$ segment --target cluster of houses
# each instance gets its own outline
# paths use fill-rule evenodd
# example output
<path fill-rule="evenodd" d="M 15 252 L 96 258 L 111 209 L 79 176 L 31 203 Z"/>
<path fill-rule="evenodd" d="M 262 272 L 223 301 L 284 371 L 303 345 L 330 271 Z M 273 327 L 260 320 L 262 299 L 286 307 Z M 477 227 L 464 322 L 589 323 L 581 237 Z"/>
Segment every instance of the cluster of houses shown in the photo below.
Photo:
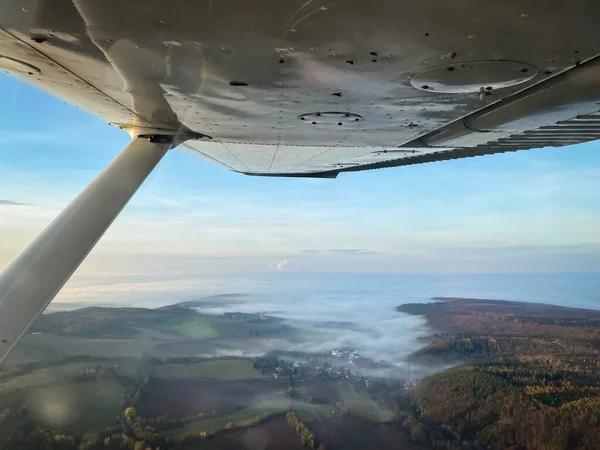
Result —
<path fill-rule="evenodd" d="M 375 367 L 378 363 L 374 360 L 370 358 L 363 357 L 356 351 L 348 347 L 340 349 L 335 349 L 331 351 L 331 357 L 335 359 L 355 365 L 363 367 Z"/>
<path fill-rule="evenodd" d="M 266 374 L 269 373 L 276 379 L 289 379 L 293 378 L 298 381 L 312 379 L 336 380 L 343 379 L 359 382 L 368 387 L 370 382 L 369 377 L 364 373 L 360 373 L 362 368 L 370 368 L 377 367 L 378 363 L 372 359 L 363 357 L 356 350 L 346 348 L 332 350 L 330 356 L 325 357 L 321 356 L 310 357 L 306 357 L 302 360 L 291 361 L 287 359 L 271 358 L 258 358 L 255 362 L 254 367 L 261 370 Z"/>

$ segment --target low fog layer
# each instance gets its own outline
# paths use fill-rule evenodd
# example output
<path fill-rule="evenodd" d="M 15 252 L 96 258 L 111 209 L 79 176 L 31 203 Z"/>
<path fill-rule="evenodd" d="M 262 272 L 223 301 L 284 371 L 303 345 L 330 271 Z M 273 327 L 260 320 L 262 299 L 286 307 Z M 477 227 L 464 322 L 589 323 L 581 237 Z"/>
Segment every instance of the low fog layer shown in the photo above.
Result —
<path fill-rule="evenodd" d="M 565 306 L 594 307 L 597 303 L 597 278 L 582 274 L 546 275 L 449 275 L 321 274 L 298 273 L 274 270 L 271 274 L 218 277 L 191 276 L 183 279 L 174 274 L 164 273 L 148 281 L 141 274 L 137 277 L 123 276 L 110 279 L 79 281 L 72 284 L 68 294 L 51 305 L 50 310 L 72 309 L 91 305 L 157 307 L 190 300 L 199 301 L 198 311 L 216 315 L 228 312 L 258 313 L 283 319 L 293 328 L 292 332 L 269 336 L 263 335 L 231 340 L 226 335 L 202 346 L 201 353 L 207 356 L 260 356 L 270 351 L 282 351 L 315 354 L 331 354 L 332 350 L 347 347 L 357 351 L 363 357 L 389 363 L 400 376 L 410 375 L 412 370 L 422 375 L 422 369 L 406 362 L 407 355 L 426 344 L 421 338 L 431 333 L 422 318 L 399 313 L 394 309 L 400 304 L 426 301 L 435 296 L 489 298 L 551 303 Z M 198 353 L 195 345 L 191 351 Z"/>
<path fill-rule="evenodd" d="M 423 318 L 395 312 L 395 307 L 405 301 L 393 290 L 359 289 L 355 286 L 323 279 L 309 283 L 289 277 L 278 283 L 271 283 L 250 294 L 229 295 L 200 299 L 197 309 L 201 313 L 220 314 L 230 312 L 259 313 L 284 319 L 295 331 L 285 338 L 256 338 L 246 344 L 238 343 L 239 347 L 220 350 L 218 354 L 244 355 L 255 356 L 274 350 L 315 354 L 330 354 L 335 349 L 349 348 L 356 351 L 363 357 L 385 362 L 409 370 L 411 365 L 406 363 L 406 357 L 425 344 L 418 339 L 430 333 Z"/>

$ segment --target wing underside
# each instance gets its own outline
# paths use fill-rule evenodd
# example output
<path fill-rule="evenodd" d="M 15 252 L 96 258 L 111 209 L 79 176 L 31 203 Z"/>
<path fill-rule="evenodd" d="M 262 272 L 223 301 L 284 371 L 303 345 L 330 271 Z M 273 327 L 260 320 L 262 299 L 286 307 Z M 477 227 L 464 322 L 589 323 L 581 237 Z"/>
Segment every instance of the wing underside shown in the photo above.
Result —
<path fill-rule="evenodd" d="M 481 0 L 399 2 L 395 0 L 344 0 L 337 2 L 295 0 L 225 1 L 107 0 L 8 0 L 0 5 L 0 65 L 3 69 L 137 136 L 149 132 L 184 133 L 204 138 L 190 141 L 180 148 L 231 170 L 252 175 L 334 177 L 339 173 L 407 165 L 548 146 L 561 146 L 598 139 L 597 114 L 600 97 L 600 30 L 600 4 L 594 0 L 561 1 Z"/>

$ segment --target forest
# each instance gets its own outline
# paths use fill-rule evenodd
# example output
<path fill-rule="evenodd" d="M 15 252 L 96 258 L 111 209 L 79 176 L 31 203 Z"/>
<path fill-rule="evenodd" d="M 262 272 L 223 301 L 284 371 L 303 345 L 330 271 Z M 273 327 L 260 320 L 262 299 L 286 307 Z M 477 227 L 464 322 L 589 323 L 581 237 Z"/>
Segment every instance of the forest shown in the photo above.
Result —
<path fill-rule="evenodd" d="M 425 347 L 413 354 L 413 360 L 431 362 L 443 360 L 457 366 L 425 378 L 403 398 L 396 398 L 394 407 L 399 428 L 413 441 L 426 444 L 436 449 L 528 449 L 553 450 L 578 448 L 588 450 L 600 448 L 600 366 L 599 351 L 600 315 L 598 311 L 583 310 L 546 305 L 471 299 L 437 299 L 434 303 L 401 305 L 398 310 L 406 313 L 424 315 L 436 331 Z"/>

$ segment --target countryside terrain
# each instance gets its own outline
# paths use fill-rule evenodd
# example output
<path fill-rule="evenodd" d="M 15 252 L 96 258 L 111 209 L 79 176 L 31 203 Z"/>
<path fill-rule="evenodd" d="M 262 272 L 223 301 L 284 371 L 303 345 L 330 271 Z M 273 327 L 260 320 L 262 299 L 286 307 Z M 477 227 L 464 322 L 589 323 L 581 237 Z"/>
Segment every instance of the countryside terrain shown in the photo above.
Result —
<path fill-rule="evenodd" d="M 421 379 L 402 379 L 393 375 L 393 366 L 366 358 L 346 347 L 319 354 L 306 351 L 263 350 L 265 342 L 302 342 L 303 331 L 274 316 L 258 314 L 231 313 L 212 315 L 200 313 L 203 302 L 188 302 L 156 309 L 130 308 L 91 308 L 41 315 L 0 370 L 0 449 L 153 449 L 399 449 L 600 449 L 600 312 L 537 304 L 488 300 L 436 298 L 431 303 L 402 305 L 389 313 L 425 316 L 432 333 L 423 337 L 423 347 L 411 355 L 407 364 L 425 367 L 434 374 Z"/>
<path fill-rule="evenodd" d="M 396 309 L 400 312 L 425 316 L 436 333 L 428 337 L 423 348 L 413 354 L 411 358 L 424 364 L 451 363 L 454 367 L 425 378 L 415 385 L 412 394 L 398 400 L 396 416 L 402 430 L 409 434 L 412 441 L 422 443 L 434 448 L 471 449 L 600 449 L 600 311 L 587 310 L 532 303 L 453 298 L 436 298 L 434 303 L 401 305 Z"/>

